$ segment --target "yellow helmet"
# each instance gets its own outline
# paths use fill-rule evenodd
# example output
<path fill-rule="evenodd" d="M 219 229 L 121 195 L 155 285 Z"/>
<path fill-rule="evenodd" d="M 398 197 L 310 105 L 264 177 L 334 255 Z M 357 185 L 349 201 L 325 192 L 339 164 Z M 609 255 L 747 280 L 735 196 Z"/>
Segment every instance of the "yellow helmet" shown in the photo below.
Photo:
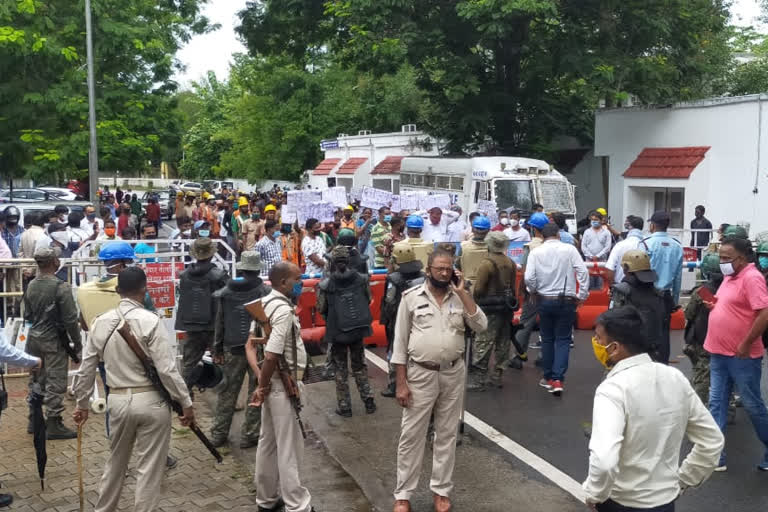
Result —
<path fill-rule="evenodd" d="M 192 198 L 196 197 L 196 194 L 194 192 L 190 191 L 189 190 L 186 194 L 186 197 L 192 197 Z"/>
<path fill-rule="evenodd" d="M 271 204 L 268 204 L 264 209 L 264 211 L 265 213 L 271 211 L 276 211 L 276 209 L 275 205 Z"/>
<path fill-rule="evenodd" d="M 212 196 L 211 195 L 209 192 L 205 191 L 203 194 L 203 199 L 207 200 L 208 199 Z"/>
<path fill-rule="evenodd" d="M 607 215 L 607 211 L 606 209 L 601 207 L 601 208 L 596 209 L 596 212 L 603 216 L 605 216 Z"/>
<path fill-rule="evenodd" d="M 238 201 L 238 205 L 239 207 L 246 206 L 249 204 L 247 198 L 241 196 Z"/>
<path fill-rule="evenodd" d="M 183 196 L 184 194 L 184 192 L 180 190 L 176 193 L 177 197 Z"/>

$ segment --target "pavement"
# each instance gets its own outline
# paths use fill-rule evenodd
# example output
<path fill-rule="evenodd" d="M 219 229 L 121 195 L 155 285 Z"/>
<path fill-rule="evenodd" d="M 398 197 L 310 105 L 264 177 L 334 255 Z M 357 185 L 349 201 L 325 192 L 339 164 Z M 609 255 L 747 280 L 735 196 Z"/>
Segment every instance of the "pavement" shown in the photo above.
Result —
<path fill-rule="evenodd" d="M 22 512 L 41 511 L 66 512 L 79 510 L 79 495 L 76 440 L 49 441 L 47 445 L 48 461 L 45 476 L 46 491 L 41 492 L 31 434 L 27 434 L 26 378 L 5 378 L 10 396 L 9 408 L 3 412 L 0 421 L 0 444 L 3 456 L 0 460 L 1 491 L 14 494 L 15 503 L 5 510 Z M 174 420 L 170 453 L 179 459 L 177 467 L 167 471 L 157 512 L 189 512 L 203 510 L 252 511 L 256 509 L 253 476 L 256 449 L 241 450 L 237 447 L 243 412 L 237 412 L 233 424 L 233 448 L 223 447 L 224 462 L 219 465 L 190 431 Z M 364 512 L 373 509 L 352 478 L 330 457 L 324 443 L 311 431 L 305 445 L 305 456 L 301 471 L 302 479 L 313 495 L 313 504 L 318 511 Z M 102 415 L 92 414 L 84 429 L 83 450 L 85 497 L 85 510 L 93 510 L 98 495 L 98 486 L 109 451 Z M 215 397 L 205 393 L 198 393 L 195 400 L 196 416 L 204 433 L 209 431 L 212 419 L 211 406 Z M 132 459 L 118 510 L 132 510 L 135 485 L 135 460 Z M 69 399 L 64 423 L 72 427 L 70 416 L 75 404 Z"/>

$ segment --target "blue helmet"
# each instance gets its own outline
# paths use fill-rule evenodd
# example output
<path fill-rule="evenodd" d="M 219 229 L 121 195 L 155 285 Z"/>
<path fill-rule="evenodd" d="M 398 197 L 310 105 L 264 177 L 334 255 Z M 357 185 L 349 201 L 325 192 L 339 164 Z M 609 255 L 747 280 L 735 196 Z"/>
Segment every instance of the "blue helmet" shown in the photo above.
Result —
<path fill-rule="evenodd" d="M 478 215 L 472 222 L 472 227 L 479 230 L 490 230 L 491 226 L 490 219 L 483 215 Z"/>
<path fill-rule="evenodd" d="M 412 229 L 423 229 L 424 225 L 424 221 L 422 217 L 418 215 L 409 215 L 406 221 L 406 227 Z"/>
<path fill-rule="evenodd" d="M 546 214 L 539 212 L 532 214 L 526 223 L 537 229 L 541 229 L 550 222 Z"/>
<path fill-rule="evenodd" d="M 129 243 L 121 241 L 114 241 L 104 244 L 101 249 L 98 256 L 100 260 L 104 261 L 117 260 L 131 259 L 131 260 L 135 259 L 135 255 L 133 247 Z"/>

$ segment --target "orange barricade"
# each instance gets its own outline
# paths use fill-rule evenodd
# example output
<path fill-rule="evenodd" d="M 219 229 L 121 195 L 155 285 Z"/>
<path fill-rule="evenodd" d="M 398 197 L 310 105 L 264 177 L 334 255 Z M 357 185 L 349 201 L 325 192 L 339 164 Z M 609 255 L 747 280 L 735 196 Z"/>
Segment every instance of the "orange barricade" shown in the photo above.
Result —
<path fill-rule="evenodd" d="M 598 276 L 602 277 L 602 287 L 599 289 L 591 290 L 587 299 L 583 305 L 577 310 L 576 317 L 576 328 L 581 329 L 590 330 L 594 328 L 598 316 L 607 310 L 610 303 L 610 299 L 609 295 L 610 285 L 605 275 L 605 271 L 596 264 L 587 264 L 590 276 Z"/>
<path fill-rule="evenodd" d="M 373 345 L 381 347 L 386 347 L 387 343 L 385 329 L 379 322 L 381 306 L 385 294 L 386 280 L 387 275 L 381 274 L 370 275 L 370 286 L 372 297 L 372 302 L 370 307 L 373 320 L 372 329 L 374 334 L 364 340 L 364 345 Z"/>

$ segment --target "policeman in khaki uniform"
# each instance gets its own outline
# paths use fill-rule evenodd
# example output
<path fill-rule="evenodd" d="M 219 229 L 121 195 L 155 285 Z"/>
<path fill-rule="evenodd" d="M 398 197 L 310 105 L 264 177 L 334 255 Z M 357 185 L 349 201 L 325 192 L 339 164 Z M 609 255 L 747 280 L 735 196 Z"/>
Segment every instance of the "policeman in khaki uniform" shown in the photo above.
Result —
<path fill-rule="evenodd" d="M 255 484 L 256 488 L 256 501 L 260 511 L 281 510 L 284 505 L 286 512 L 313 512 L 310 492 L 300 483 L 299 470 L 303 457 L 304 442 L 292 403 L 278 372 L 284 371 L 301 381 L 307 361 L 307 355 L 300 334 L 300 324 L 291 300 L 300 296 L 302 290 L 301 271 L 298 266 L 287 262 L 281 262 L 273 266 L 269 274 L 272 292 L 261 300 L 272 330 L 264 348 L 265 357 L 261 369 L 255 362 L 258 356 L 255 341 L 252 337 L 246 346 L 248 361 L 258 380 L 258 385 L 248 407 L 262 407 L 261 420 L 261 429 L 256 456 Z"/>
<path fill-rule="evenodd" d="M 486 258 L 488 254 L 488 247 L 485 241 L 491 227 L 490 221 L 488 217 L 481 215 L 476 217 L 472 222 L 472 240 L 461 242 L 461 254 L 459 260 L 459 265 L 464 275 L 464 277 L 470 284 L 475 282 L 477 278 L 477 274 L 481 264 Z"/>
<path fill-rule="evenodd" d="M 415 254 L 417 260 L 421 262 L 423 267 L 427 267 L 429 255 L 433 252 L 434 246 L 433 242 L 426 241 L 421 238 L 422 232 L 424 225 L 424 221 L 422 217 L 418 215 L 409 215 L 406 220 L 406 227 L 407 239 L 393 244 L 393 253 L 397 247 L 410 247 Z"/>
<path fill-rule="evenodd" d="M 103 361 L 106 368 L 107 383 L 110 388 L 108 403 L 111 431 L 110 448 L 111 454 L 107 461 L 101 481 L 95 512 L 111 512 L 117 509 L 127 469 L 135 445 L 137 457 L 137 476 L 134 512 L 150 512 L 155 510 L 160 497 L 171 434 L 171 410 L 145 373 L 142 363 L 117 330 L 126 323 L 141 347 L 152 361 L 162 382 L 172 399 L 180 403 L 184 412 L 181 422 L 184 427 L 194 423 L 194 413 L 189 392 L 177 368 L 170 338 L 159 317 L 144 308 L 143 301 L 146 294 L 146 274 L 139 267 L 131 267 L 119 273 L 117 290 L 121 297 L 118 307 L 97 317 L 91 327 L 91 336 L 84 352 L 83 361 L 74 380 L 73 389 L 77 406 L 73 416 L 76 424 L 83 425 L 89 416 L 89 403 L 99 362 Z"/>
<path fill-rule="evenodd" d="M 398 451 L 394 512 L 407 512 L 411 510 L 409 501 L 418 484 L 430 418 L 433 412 L 435 433 L 431 484 L 436 512 L 447 512 L 452 508 L 448 496 L 454 487 L 452 481 L 458 425 L 463 405 L 465 376 L 464 353 L 465 322 L 474 332 L 483 332 L 487 327 L 487 319 L 466 289 L 463 276 L 456 271 L 457 284 L 450 282 L 454 271 L 452 254 L 439 248 L 430 257 L 427 271 L 428 281 L 405 292 L 398 310 L 392 359 L 397 373 L 396 396 L 400 405 L 404 407 Z"/>

